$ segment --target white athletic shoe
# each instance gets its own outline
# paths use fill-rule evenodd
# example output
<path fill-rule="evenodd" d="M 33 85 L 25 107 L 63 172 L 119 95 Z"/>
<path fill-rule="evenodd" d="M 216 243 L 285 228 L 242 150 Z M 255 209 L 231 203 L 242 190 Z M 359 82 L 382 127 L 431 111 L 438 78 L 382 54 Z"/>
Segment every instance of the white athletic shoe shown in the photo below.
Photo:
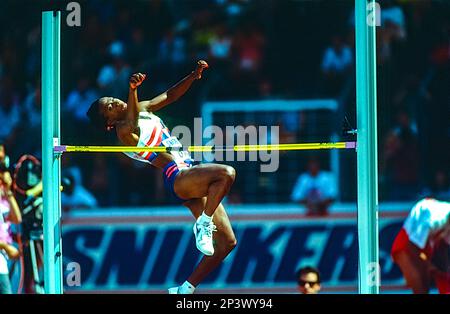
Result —
<path fill-rule="evenodd" d="M 196 239 L 196 246 L 199 251 L 208 256 L 212 256 L 214 254 L 213 239 L 213 234 L 217 229 L 213 222 L 208 223 L 206 222 L 201 223 L 197 220 L 193 227 L 193 231 Z"/>
<path fill-rule="evenodd" d="M 179 287 L 171 287 L 173 288 L 169 288 L 168 291 L 169 294 L 179 294 Z"/>

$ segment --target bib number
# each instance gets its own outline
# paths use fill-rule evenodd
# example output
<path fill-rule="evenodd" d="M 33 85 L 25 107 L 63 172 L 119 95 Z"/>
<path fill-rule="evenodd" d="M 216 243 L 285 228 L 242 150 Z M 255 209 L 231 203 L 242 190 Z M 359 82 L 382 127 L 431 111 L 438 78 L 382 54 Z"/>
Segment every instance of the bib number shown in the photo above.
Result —
<path fill-rule="evenodd" d="M 166 139 L 162 141 L 162 144 L 166 147 L 182 147 L 182 145 L 176 137 L 172 136 L 172 137 Z M 190 156 L 189 152 L 185 151 L 171 151 L 171 155 L 177 160 L 179 160 L 183 161 L 186 159 L 190 158 Z"/>
<path fill-rule="evenodd" d="M 172 136 L 162 141 L 162 144 L 166 147 L 182 147 L 181 143 L 179 141 L 176 137 Z"/>

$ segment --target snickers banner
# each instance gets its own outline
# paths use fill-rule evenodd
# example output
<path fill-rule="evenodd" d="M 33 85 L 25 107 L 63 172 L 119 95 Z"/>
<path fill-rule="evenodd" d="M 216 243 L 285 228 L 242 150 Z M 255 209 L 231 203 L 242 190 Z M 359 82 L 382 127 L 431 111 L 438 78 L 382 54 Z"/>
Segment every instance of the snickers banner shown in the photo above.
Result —
<path fill-rule="evenodd" d="M 358 240 L 356 211 L 334 213 L 322 218 L 307 217 L 297 209 L 276 205 L 252 206 L 248 205 L 235 208 L 231 205 L 226 207 L 239 245 L 225 260 L 197 289 L 197 293 L 297 293 L 295 272 L 301 267 L 308 265 L 316 267 L 320 270 L 322 282 L 322 293 L 356 293 L 358 289 Z M 187 209 L 158 207 L 145 209 L 127 209 L 79 210 L 66 215 L 63 222 L 63 249 L 65 276 L 71 271 L 70 265 L 77 263 L 81 280 L 76 286 L 65 280 L 65 293 L 102 293 L 120 292 L 127 293 L 166 293 L 167 288 L 179 285 L 187 279 L 202 256 L 196 248 L 192 228 L 194 220 Z M 406 292 L 401 272 L 390 258 L 390 251 L 394 238 L 400 229 L 410 207 L 406 206 L 401 210 L 381 211 L 379 222 L 379 267 L 381 275 L 381 293 Z"/>

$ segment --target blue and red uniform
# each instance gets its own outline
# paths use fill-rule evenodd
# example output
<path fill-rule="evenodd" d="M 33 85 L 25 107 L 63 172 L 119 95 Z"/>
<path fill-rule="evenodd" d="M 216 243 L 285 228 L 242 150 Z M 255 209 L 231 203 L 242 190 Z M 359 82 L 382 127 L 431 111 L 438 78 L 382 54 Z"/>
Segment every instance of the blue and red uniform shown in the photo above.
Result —
<path fill-rule="evenodd" d="M 138 125 L 140 129 L 140 135 L 137 147 L 183 147 L 179 141 L 175 136 L 171 136 L 169 129 L 164 124 L 162 120 L 154 114 L 147 112 L 140 112 L 139 114 Z M 177 196 L 174 191 L 174 185 L 175 179 L 178 173 L 183 170 L 192 167 L 193 161 L 188 151 L 171 151 L 170 153 L 174 160 L 166 165 L 163 170 L 163 175 L 165 186 L 176 200 L 182 202 L 187 201 Z M 126 155 L 138 161 L 150 163 L 159 155 L 159 152 L 147 152 L 131 153 L 125 152 Z"/>

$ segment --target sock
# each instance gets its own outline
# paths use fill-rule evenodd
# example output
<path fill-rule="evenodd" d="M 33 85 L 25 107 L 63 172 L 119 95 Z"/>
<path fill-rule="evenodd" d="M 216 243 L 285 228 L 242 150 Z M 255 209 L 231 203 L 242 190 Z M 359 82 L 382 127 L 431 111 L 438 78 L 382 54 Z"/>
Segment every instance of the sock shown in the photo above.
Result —
<path fill-rule="evenodd" d="M 212 216 L 209 216 L 204 213 L 206 212 L 203 212 L 201 216 L 198 218 L 198 222 L 201 223 L 205 223 L 203 222 L 210 223 L 212 222 Z"/>
<path fill-rule="evenodd" d="M 178 293 L 181 294 L 193 294 L 195 290 L 195 288 L 192 284 L 187 281 L 185 281 L 179 288 Z"/>

